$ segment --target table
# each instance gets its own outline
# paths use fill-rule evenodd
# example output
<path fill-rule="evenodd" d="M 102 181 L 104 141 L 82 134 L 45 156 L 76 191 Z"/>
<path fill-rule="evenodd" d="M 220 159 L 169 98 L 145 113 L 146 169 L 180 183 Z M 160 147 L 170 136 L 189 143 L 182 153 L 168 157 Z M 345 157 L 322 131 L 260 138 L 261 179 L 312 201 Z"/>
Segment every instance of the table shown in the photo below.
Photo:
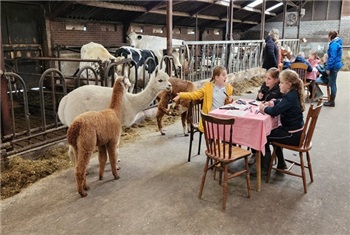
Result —
<path fill-rule="evenodd" d="M 279 117 L 272 117 L 267 114 L 257 113 L 259 107 L 249 104 L 248 102 L 253 100 L 239 99 L 246 102 L 246 105 L 238 105 L 234 103 L 223 107 L 227 107 L 232 106 L 239 108 L 239 110 L 233 110 L 217 109 L 209 112 L 209 114 L 217 117 L 226 118 L 235 118 L 235 123 L 233 127 L 233 142 L 237 144 L 253 148 L 253 149 L 257 150 L 256 162 L 257 180 L 257 191 L 261 191 L 261 153 L 265 155 L 265 145 L 267 142 L 267 135 L 269 135 L 272 129 L 277 128 L 279 123 Z"/>

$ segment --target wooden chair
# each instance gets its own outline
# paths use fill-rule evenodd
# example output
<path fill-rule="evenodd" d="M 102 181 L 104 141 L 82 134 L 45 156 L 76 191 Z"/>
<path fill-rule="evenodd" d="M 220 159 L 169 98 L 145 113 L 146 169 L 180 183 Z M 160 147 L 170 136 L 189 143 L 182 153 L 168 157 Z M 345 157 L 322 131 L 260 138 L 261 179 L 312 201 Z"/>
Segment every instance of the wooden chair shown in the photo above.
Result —
<path fill-rule="evenodd" d="M 198 151 L 197 155 L 201 154 L 200 153 L 201 143 L 202 135 L 203 133 L 198 129 L 200 122 L 200 116 L 203 103 L 203 100 L 193 100 L 195 101 L 191 101 L 189 105 L 189 111 L 188 116 L 189 114 L 191 118 L 190 131 L 190 141 L 188 157 L 188 162 L 192 161 L 191 160 L 192 143 L 194 138 L 194 134 L 198 132 L 199 134 L 199 138 Z"/>
<path fill-rule="evenodd" d="M 323 100 L 327 100 L 329 103 L 330 99 L 330 87 L 329 83 L 316 83 L 317 86 L 326 86 L 327 94 L 327 96 L 323 96 L 322 98 Z"/>
<path fill-rule="evenodd" d="M 222 208 L 224 211 L 226 207 L 227 188 L 228 180 L 243 174 L 246 174 L 246 180 L 248 193 L 248 197 L 250 197 L 250 179 L 248 161 L 248 157 L 251 153 L 251 151 L 243 149 L 234 145 L 232 142 L 233 134 L 233 127 L 235 120 L 234 118 L 228 119 L 222 119 L 201 113 L 202 120 L 204 127 L 204 134 L 207 148 L 205 152 L 207 157 L 206 162 L 203 173 L 198 198 L 201 199 L 202 194 L 208 170 L 215 168 L 220 170 L 220 179 L 219 183 L 221 186 L 222 178 L 222 173 L 224 173 L 223 195 Z M 245 163 L 244 169 L 234 172 L 228 168 L 229 163 L 235 162 L 240 159 L 244 159 Z M 227 138 L 225 139 L 226 134 L 229 134 Z M 219 135 L 219 132 L 221 129 L 222 131 Z"/>
<path fill-rule="evenodd" d="M 309 99 L 311 93 L 309 89 L 309 85 L 311 85 L 311 82 L 308 82 L 306 79 L 306 77 L 308 65 L 307 65 L 303 63 L 292 63 L 290 67 L 293 70 L 298 73 L 300 79 L 303 81 L 305 90 L 307 91 L 307 97 L 308 101 L 310 101 L 310 97 Z"/>
<path fill-rule="evenodd" d="M 311 182 L 313 182 L 313 176 L 311 160 L 309 152 L 312 147 L 312 142 L 311 142 L 319 114 L 323 105 L 321 98 L 315 108 L 314 108 L 312 103 L 309 108 L 308 113 L 300 141 L 299 146 L 294 146 L 273 142 L 272 143 L 274 150 L 270 163 L 266 180 L 266 182 L 269 182 L 270 177 L 272 169 L 287 174 L 299 177 L 301 177 L 303 181 L 304 193 L 307 193 L 306 177 L 305 172 L 306 167 L 309 171 Z M 274 159 L 276 159 L 276 154 L 275 148 L 276 146 L 293 151 L 299 152 L 299 156 L 300 160 L 298 162 L 295 160 L 284 159 L 291 164 L 287 169 L 279 169 L 272 167 Z M 300 166 L 301 170 L 301 174 L 296 174 L 298 173 L 290 172 L 294 165 Z M 307 164 L 305 167 L 303 153 L 306 153 Z"/>

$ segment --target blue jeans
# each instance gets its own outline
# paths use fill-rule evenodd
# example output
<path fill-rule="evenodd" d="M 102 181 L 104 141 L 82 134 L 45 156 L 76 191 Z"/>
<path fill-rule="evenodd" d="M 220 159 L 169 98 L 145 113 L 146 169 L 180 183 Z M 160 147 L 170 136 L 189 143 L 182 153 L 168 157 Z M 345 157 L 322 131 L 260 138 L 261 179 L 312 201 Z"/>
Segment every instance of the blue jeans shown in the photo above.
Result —
<path fill-rule="evenodd" d="M 327 84 L 329 83 L 328 75 L 327 78 L 323 77 L 324 76 L 319 76 L 315 81 L 316 84 L 320 83 Z"/>
<path fill-rule="evenodd" d="M 331 94 L 332 96 L 336 96 L 337 90 L 336 82 L 337 76 L 337 72 L 338 74 L 339 69 L 331 69 L 330 72 L 329 76 L 328 76 L 330 88 L 331 88 Z"/>

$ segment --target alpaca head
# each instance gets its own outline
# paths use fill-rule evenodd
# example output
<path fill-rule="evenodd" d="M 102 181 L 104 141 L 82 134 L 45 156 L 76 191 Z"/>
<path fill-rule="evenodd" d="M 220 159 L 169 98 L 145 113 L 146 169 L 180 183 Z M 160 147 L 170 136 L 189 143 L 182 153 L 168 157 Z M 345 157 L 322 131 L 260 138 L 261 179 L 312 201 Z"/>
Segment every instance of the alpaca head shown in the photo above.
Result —
<path fill-rule="evenodd" d="M 123 78 L 122 83 L 123 83 L 126 90 L 127 90 L 131 87 L 131 83 L 127 75 L 124 75 Z"/>
<path fill-rule="evenodd" d="M 172 86 L 170 82 L 169 81 L 169 75 L 163 71 L 159 70 L 157 66 L 154 75 L 152 75 L 150 79 L 149 84 L 150 85 L 154 88 L 160 91 L 165 90 L 171 90 L 171 86 Z"/>

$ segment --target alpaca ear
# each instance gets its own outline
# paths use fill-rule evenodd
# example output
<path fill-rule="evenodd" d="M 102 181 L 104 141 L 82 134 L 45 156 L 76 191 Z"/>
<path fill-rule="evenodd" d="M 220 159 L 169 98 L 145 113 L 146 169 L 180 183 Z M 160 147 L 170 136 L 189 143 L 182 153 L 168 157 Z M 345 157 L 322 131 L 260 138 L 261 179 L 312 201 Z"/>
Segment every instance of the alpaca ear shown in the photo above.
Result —
<path fill-rule="evenodd" d="M 158 74 L 158 70 L 159 72 L 158 65 L 155 70 L 155 75 L 157 78 Z"/>

